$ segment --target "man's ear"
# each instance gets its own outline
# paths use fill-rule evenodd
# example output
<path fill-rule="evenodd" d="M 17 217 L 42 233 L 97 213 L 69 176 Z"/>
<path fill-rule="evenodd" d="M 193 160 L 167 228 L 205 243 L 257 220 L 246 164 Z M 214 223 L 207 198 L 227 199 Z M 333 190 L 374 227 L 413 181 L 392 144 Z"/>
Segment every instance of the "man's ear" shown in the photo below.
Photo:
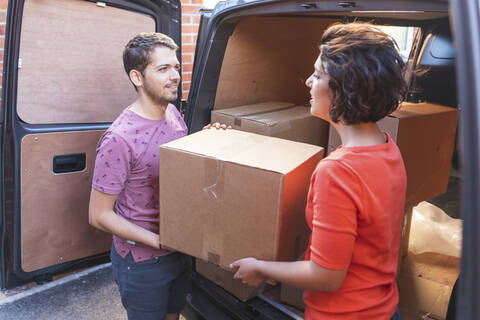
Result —
<path fill-rule="evenodd" d="M 136 87 L 140 87 L 143 86 L 143 78 L 142 73 L 137 70 L 133 69 L 129 72 L 129 76 L 131 81 Z"/>

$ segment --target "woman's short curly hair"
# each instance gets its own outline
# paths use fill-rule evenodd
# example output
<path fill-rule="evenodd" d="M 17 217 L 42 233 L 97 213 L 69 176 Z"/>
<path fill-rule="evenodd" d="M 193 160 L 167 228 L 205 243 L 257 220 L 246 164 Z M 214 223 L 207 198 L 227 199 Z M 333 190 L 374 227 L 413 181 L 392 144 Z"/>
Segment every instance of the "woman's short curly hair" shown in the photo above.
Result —
<path fill-rule="evenodd" d="M 365 23 L 332 24 L 323 34 L 320 46 L 320 54 L 321 68 L 329 77 L 329 88 L 331 96 L 331 104 L 329 115 L 332 121 L 336 123 L 340 121 L 346 124 L 354 124 L 377 121 L 394 111 L 406 95 L 407 87 L 403 74 L 405 64 L 397 49 L 395 40 L 373 25 Z"/>

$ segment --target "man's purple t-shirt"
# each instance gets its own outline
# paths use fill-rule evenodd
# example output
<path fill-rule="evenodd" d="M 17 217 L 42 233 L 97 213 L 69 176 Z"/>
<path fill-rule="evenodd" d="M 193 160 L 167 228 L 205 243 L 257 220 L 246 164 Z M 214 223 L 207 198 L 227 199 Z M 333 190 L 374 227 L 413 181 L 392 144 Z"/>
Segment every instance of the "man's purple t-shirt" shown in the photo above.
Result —
<path fill-rule="evenodd" d="M 115 205 L 115 212 L 131 222 L 155 233 L 159 233 L 159 164 L 158 153 L 160 145 L 187 135 L 187 128 L 181 116 L 175 107 L 169 103 L 163 118 L 159 120 L 152 120 L 144 118 L 126 108 L 102 136 L 98 144 L 92 187 L 100 192 L 119 195 Z M 117 253 L 124 258 L 130 251 L 136 262 L 149 259 L 170 253 L 169 251 L 155 249 L 140 243 L 132 244 L 114 234 L 113 240 Z"/>

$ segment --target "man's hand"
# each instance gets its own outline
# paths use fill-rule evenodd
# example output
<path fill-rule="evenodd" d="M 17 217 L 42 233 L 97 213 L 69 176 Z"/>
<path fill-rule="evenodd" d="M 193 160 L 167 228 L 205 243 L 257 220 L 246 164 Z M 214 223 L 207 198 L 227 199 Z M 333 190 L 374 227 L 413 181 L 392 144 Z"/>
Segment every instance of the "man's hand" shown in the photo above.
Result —
<path fill-rule="evenodd" d="M 261 262 L 254 258 L 245 258 L 236 261 L 230 264 L 230 268 L 235 269 L 233 268 L 238 268 L 233 278 L 242 280 L 242 282 L 251 286 L 258 286 L 267 279 L 266 278 L 259 269 L 259 265 Z"/>
<path fill-rule="evenodd" d="M 221 129 L 225 130 L 228 129 L 232 129 L 232 127 L 230 126 L 224 125 L 226 124 L 221 124 L 217 122 L 215 122 L 215 123 L 204 126 L 202 130 L 211 129 L 209 128 Z"/>

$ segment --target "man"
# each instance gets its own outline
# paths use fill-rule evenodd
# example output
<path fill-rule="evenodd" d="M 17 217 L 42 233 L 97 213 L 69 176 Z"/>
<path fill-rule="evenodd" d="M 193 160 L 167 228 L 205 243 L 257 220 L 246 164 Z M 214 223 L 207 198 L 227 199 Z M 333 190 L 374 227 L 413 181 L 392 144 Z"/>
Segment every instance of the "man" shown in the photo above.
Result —
<path fill-rule="evenodd" d="M 134 37 L 126 46 L 123 53 L 124 68 L 138 94 L 136 101 L 126 108 L 103 135 L 98 143 L 89 210 L 89 221 L 92 226 L 113 234 L 111 254 L 113 275 L 119 287 L 120 294 L 129 319 L 165 319 L 169 320 L 178 319 L 180 311 L 184 308 L 188 281 L 190 276 L 190 257 L 183 254 L 162 249 L 159 243 L 159 220 L 158 145 L 187 135 L 187 128 L 180 114 L 170 102 L 177 99 L 177 92 L 180 81 L 180 65 L 176 55 L 177 46 L 171 38 L 159 33 L 143 33 Z"/>

